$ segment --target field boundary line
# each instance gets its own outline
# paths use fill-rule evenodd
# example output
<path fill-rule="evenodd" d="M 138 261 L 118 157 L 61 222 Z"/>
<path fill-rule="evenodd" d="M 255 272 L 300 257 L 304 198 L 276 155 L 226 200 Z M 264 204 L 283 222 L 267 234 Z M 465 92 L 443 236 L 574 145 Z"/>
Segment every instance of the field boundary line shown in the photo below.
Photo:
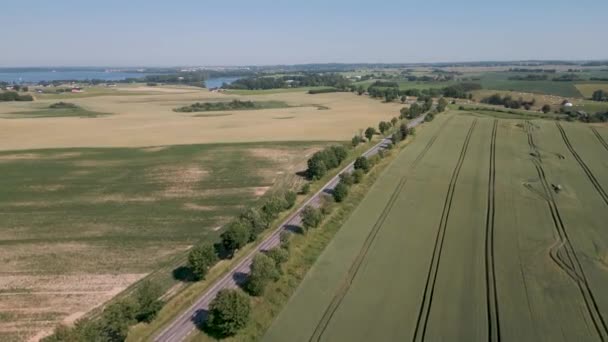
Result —
<path fill-rule="evenodd" d="M 320 340 L 333 316 L 341 304 L 360 268 L 368 252 L 383 224 L 386 218 L 390 213 L 403 188 L 404 188 L 408 180 L 407 175 L 401 177 L 398 185 L 393 192 L 387 203 L 370 232 L 367 236 L 362 247 L 350 268 L 346 277 L 331 301 L 317 325 L 309 341 L 318 341 Z M 437 138 L 446 126 L 453 118 L 451 115 L 442 125 L 413 162 L 408 171 L 412 171 L 418 164 L 434 144 Z"/>
<path fill-rule="evenodd" d="M 579 289 L 583 298 L 585 305 L 594 325 L 596 331 L 601 341 L 608 341 L 608 328 L 590 287 L 581 263 L 569 237 L 558 206 L 553 194 L 549 183 L 546 178 L 546 174 L 542 165 L 538 160 L 532 160 L 544 190 L 548 198 L 547 203 L 549 207 L 554 226 L 559 236 L 562 240 L 561 245 L 557 246 L 557 251 L 556 258 L 560 259 L 559 251 L 562 246 L 572 264 L 570 271 L 561 263 L 552 258 L 575 282 Z M 529 142 L 532 135 L 531 130 L 528 130 Z"/>
<path fill-rule="evenodd" d="M 485 252 L 486 254 L 485 262 L 486 272 L 486 286 L 488 337 L 488 341 L 493 341 L 497 342 L 501 340 L 499 312 L 495 266 L 494 245 L 495 211 L 496 164 L 496 143 L 498 124 L 498 120 L 494 119 L 490 145 L 490 150 L 489 171 L 487 201 L 486 224 Z"/>
<path fill-rule="evenodd" d="M 451 206 L 455 191 L 457 180 L 467 152 L 471 137 L 479 119 L 474 119 L 467 134 L 457 162 L 452 174 L 446 195 L 442 212 L 441 220 L 438 228 L 430 266 L 426 281 L 422 302 L 419 311 L 416 326 L 413 337 L 413 341 L 424 341 L 426 333 L 435 287 L 440 261 L 443 244 L 448 221 L 451 210 Z"/>
<path fill-rule="evenodd" d="M 590 127 L 590 128 L 598 140 L 607 151 L 608 151 L 608 144 L 600 134 L 594 127 Z"/>
<path fill-rule="evenodd" d="M 605 204 L 608 205 L 608 195 L 598 181 L 593 173 L 586 164 L 580 156 L 576 151 L 569 140 L 565 131 L 560 123 L 556 123 L 564 142 L 569 150 L 585 173 L 595 188 L 598 193 L 602 198 Z"/>

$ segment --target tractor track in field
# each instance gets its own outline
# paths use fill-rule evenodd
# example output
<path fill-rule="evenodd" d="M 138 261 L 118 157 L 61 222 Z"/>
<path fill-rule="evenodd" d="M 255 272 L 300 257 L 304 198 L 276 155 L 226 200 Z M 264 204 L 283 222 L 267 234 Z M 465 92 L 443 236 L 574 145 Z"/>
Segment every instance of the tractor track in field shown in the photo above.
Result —
<path fill-rule="evenodd" d="M 432 256 L 431 263 L 427 277 L 422 302 L 418 314 L 415 331 L 412 339 L 414 342 L 419 341 L 424 341 L 431 309 L 435 286 L 439 268 L 442 249 L 450 213 L 456 185 L 460 171 L 464 161 L 472 134 L 476 126 L 478 119 L 475 119 L 471 124 L 455 167 L 452 174 L 446 195 L 442 212 L 440 223 L 438 229 Z"/>
<path fill-rule="evenodd" d="M 590 128 L 598 140 L 607 151 L 608 149 L 608 144 L 605 140 L 600 134 L 594 127 L 590 127 Z"/>
<path fill-rule="evenodd" d="M 495 266 L 494 248 L 495 204 L 496 164 L 496 141 L 498 124 L 498 120 L 495 119 L 493 124 L 490 147 L 489 173 L 487 201 L 486 224 L 485 250 L 486 284 L 487 313 L 488 335 L 488 341 L 498 342 L 501 340 L 499 312 Z"/>
<path fill-rule="evenodd" d="M 537 160 L 533 159 L 533 163 L 548 199 L 547 202 L 555 228 L 560 239 L 559 243 L 554 247 L 555 253 L 551 257 L 566 274 L 575 281 L 583 298 L 587 310 L 592 320 L 595 329 L 601 341 L 608 341 L 608 328 L 593 294 L 577 254 L 571 242 L 556 202 L 549 182 L 547 181 L 545 172 L 541 162 Z M 567 265 L 567 262 L 560 253 L 562 250 L 572 265 Z M 528 138 L 533 144 L 532 132 L 528 129 Z M 530 148 L 536 148 L 536 145 L 532 144 Z"/>
<path fill-rule="evenodd" d="M 570 142 L 568 137 L 565 131 L 560 123 L 556 123 L 561 135 L 563 140 L 567 147 L 587 176 L 595 188 L 598 193 L 602 198 L 606 205 L 608 205 L 608 195 L 605 191 L 592 172 L 583 160 L 578 154 Z"/>
<path fill-rule="evenodd" d="M 333 316 L 341 304 L 360 268 L 366 256 L 378 233 L 382 227 L 385 220 L 390 213 L 396 201 L 407 182 L 407 175 L 404 175 L 400 180 L 398 185 L 393 192 L 382 212 L 375 223 L 372 229 L 366 238 L 360 251 L 349 269 L 345 280 L 334 296 L 317 325 L 309 341 L 320 341 Z M 434 144 L 440 134 L 453 117 L 449 117 L 442 125 L 434 136 L 430 140 L 414 161 L 410 167 L 410 171 L 414 169 Z"/>
<path fill-rule="evenodd" d="M 564 257 L 561 252 L 563 250 L 567 240 L 562 231 L 558 226 L 554 211 L 552 206 L 553 200 L 552 192 L 547 190 L 544 181 L 544 170 L 542 166 L 542 158 L 538 147 L 535 143 L 532 131 L 532 124 L 527 120 L 525 128 L 527 134 L 529 147 L 532 152 L 531 155 L 535 158 L 531 159 L 537 171 L 542 189 L 540 191 L 542 195 L 541 197 L 548 203 L 555 226 L 558 239 L 556 239 L 556 243 L 549 248 L 549 257 L 564 271 L 572 278 L 576 281 L 579 278 L 575 271 L 574 265 L 574 261 L 570 252 L 566 248 L 566 256 Z"/>

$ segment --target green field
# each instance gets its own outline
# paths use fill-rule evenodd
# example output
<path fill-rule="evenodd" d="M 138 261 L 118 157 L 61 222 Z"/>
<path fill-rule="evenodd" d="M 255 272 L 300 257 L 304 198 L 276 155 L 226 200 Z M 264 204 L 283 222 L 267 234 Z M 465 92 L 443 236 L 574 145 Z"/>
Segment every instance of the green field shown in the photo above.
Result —
<path fill-rule="evenodd" d="M 76 259 L 68 255 L 52 258 L 36 253 L 26 260 L 13 260 L 34 273 L 127 271 L 132 272 L 147 271 L 164 261 L 156 255 L 136 260 L 122 260 L 117 264 L 114 259 L 122 254 L 135 255 L 146 252 L 144 247 L 161 246 L 166 252 L 178 247 L 183 248 L 201 239 L 212 238 L 219 234 L 217 227 L 252 203 L 280 178 L 291 176 L 284 172 L 297 160 L 301 161 L 298 155 L 311 148 L 315 143 L 285 143 L 277 145 L 265 144 L 192 145 L 151 148 L 64 149 L 0 152 L 0 172 L 3 176 L 0 182 L 0 211 L 3 218 L 0 230 L 2 248 L 32 247 L 45 243 L 85 243 L 116 254 L 106 260 L 99 260 L 97 253 L 87 253 Z"/>
<path fill-rule="evenodd" d="M 516 74 L 512 73 L 502 73 L 497 72 L 493 73 L 486 73 L 482 74 L 480 82 L 484 89 L 505 90 L 553 95 L 575 98 L 582 97 L 574 82 L 557 82 L 549 80 L 541 81 L 532 81 L 510 80 L 507 78 Z M 550 75 L 550 78 L 554 77 Z"/>
<path fill-rule="evenodd" d="M 363 201 L 322 254 L 265 336 L 266 341 L 318 341 L 457 340 L 461 341 L 498 340 L 512 341 L 527 340 L 568 341 L 606 340 L 608 336 L 605 320 L 608 316 L 608 236 L 605 225 L 608 220 L 608 172 L 608 128 L 543 120 L 529 121 L 442 115 L 416 137 L 380 177 Z M 553 190 L 558 184 L 562 191 Z"/>
<path fill-rule="evenodd" d="M 194 244 L 204 240 L 213 242 L 222 231 L 220 227 L 267 193 L 300 187 L 304 180 L 295 173 L 304 169 L 306 157 L 325 144 L 317 142 L 301 143 L 274 143 L 179 145 L 139 148 L 76 148 L 14 151 L 0 152 L 0 258 L 0 341 L 20 341 L 30 337 L 42 328 L 48 329 L 75 313 L 82 314 L 112 298 L 128 286 L 145 276 L 162 286 L 163 290 L 178 289 L 187 285 L 176 271 L 184 263 L 187 250 Z"/>
<path fill-rule="evenodd" d="M 26 111 L 13 112 L 8 114 L 0 115 L 0 118 L 12 119 L 29 118 L 42 118 L 65 117 L 93 118 L 101 116 L 111 115 L 110 114 L 97 112 L 88 110 L 80 107 L 74 108 L 43 108 L 38 110 Z"/>

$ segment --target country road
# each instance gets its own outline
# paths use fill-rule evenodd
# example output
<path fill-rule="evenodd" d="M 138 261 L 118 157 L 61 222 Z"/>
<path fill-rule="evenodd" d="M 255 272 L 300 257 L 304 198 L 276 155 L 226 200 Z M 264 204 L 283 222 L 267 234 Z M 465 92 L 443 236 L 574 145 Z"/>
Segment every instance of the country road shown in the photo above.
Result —
<path fill-rule="evenodd" d="M 322 188 L 306 201 L 291 215 L 269 236 L 237 264 L 227 274 L 220 278 L 191 306 L 186 311 L 181 314 L 158 334 L 153 340 L 157 342 L 180 342 L 187 338 L 197 327 L 197 324 L 205 320 L 209 305 L 221 289 L 235 288 L 246 279 L 253 258 L 258 252 L 268 250 L 276 246 L 280 243 L 280 233 L 284 230 L 301 225 L 300 214 L 304 207 L 308 205 L 319 206 L 321 198 L 332 191 L 338 183 L 340 174 L 353 172 L 354 166 L 354 162 L 352 162 L 345 167 Z M 365 152 L 363 156 L 369 157 L 377 154 L 379 150 L 385 148 L 386 144 L 390 142 L 390 138 L 385 138 Z M 407 123 L 409 128 L 415 127 L 423 121 L 425 116 L 423 115 Z"/>

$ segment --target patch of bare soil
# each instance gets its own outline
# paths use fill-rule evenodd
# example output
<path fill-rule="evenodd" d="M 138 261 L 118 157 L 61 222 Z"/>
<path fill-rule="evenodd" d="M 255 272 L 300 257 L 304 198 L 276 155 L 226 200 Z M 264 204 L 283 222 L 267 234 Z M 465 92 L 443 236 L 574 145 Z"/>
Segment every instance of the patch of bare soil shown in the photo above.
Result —
<path fill-rule="evenodd" d="M 71 324 L 91 310 L 107 301 L 133 283 L 141 278 L 146 274 L 94 274 L 81 274 L 79 275 L 34 276 L 26 275 L 3 275 L 0 279 L 0 314 L 4 313 L 8 320 L 0 321 L 0 333 L 5 332 L 18 333 L 24 340 L 37 341 L 51 333 L 58 323 Z"/>

